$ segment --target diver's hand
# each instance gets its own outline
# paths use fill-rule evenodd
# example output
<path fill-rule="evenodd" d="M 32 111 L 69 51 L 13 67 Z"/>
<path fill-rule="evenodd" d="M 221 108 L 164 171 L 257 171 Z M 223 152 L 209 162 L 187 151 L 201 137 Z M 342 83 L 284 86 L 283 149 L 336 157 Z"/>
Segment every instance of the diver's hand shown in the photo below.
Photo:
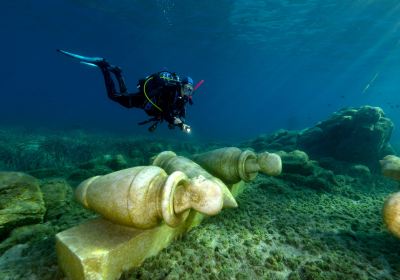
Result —
<path fill-rule="evenodd" d="M 182 126 L 183 123 L 181 119 L 176 117 L 174 117 L 173 125 L 174 124 L 176 126 Z"/>
<path fill-rule="evenodd" d="M 187 133 L 190 133 L 191 131 L 191 127 L 189 125 L 183 124 L 182 125 L 182 130 Z"/>
<path fill-rule="evenodd" d="M 183 123 L 183 122 L 180 118 L 174 117 L 174 120 L 173 125 L 177 126 L 183 130 L 184 132 L 189 133 L 191 132 L 191 127 L 188 125 Z"/>

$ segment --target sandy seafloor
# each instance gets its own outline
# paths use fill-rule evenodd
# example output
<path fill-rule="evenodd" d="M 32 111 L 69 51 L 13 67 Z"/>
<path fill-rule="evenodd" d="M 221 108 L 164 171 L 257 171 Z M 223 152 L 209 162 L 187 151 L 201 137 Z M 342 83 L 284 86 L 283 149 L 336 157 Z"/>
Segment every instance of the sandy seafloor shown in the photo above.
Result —
<path fill-rule="evenodd" d="M 237 199 L 239 207 L 235 209 L 225 209 L 218 215 L 207 219 L 154 257 L 148 259 L 138 268 L 123 274 L 121 279 L 330 279 L 400 279 L 400 241 L 388 233 L 383 224 L 381 212 L 384 200 L 389 194 L 399 190 L 398 183 L 379 175 L 355 176 L 336 174 L 328 180 L 319 178 L 315 175 L 305 176 L 298 174 L 270 177 L 260 174 L 254 181 L 246 184 L 245 190 Z M 65 279 L 58 267 L 54 244 L 56 233 L 78 224 L 95 215 L 74 202 L 71 195 L 66 195 L 67 202 L 60 215 L 46 220 L 33 230 L 34 234 L 27 233 L 14 240 L 7 239 L 0 244 L 0 248 L 6 248 L 0 257 L 0 279 Z M 200 145 L 139 140 L 125 139 L 84 134 L 79 137 L 62 135 L 51 136 L 23 133 L 3 134 L 2 143 L 12 143 L 17 146 L 32 145 L 46 139 L 60 140 L 71 147 L 77 143 L 91 149 L 103 147 L 98 153 L 102 154 L 109 147 L 119 147 L 107 150 L 111 153 L 123 153 L 130 165 L 144 164 L 147 160 L 140 161 L 140 157 L 147 158 L 162 150 L 169 149 L 179 153 L 186 154 L 217 147 L 218 143 Z M 65 157 L 55 172 L 47 169 L 47 175 L 66 180 L 72 189 L 86 176 L 91 176 L 90 172 L 84 174 L 78 173 Z M 25 172 L 39 176 L 42 184 L 49 180 L 43 168 Z M 111 170 L 96 168 L 106 173 Z M 5 247 L 4 242 L 13 243 Z M 92 152 L 88 158 L 97 154 Z"/>

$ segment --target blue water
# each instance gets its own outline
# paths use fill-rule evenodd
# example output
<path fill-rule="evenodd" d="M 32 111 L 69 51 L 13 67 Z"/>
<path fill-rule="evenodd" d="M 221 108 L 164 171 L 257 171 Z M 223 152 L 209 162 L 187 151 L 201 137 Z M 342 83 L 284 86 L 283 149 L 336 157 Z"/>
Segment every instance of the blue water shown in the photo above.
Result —
<path fill-rule="evenodd" d="M 66 0 L 46 1 L 21 0 L 17 1 L 2 1 L 0 5 L 1 62 L 0 75 L 0 125 L 18 125 L 35 127 L 96 129 L 134 134 L 148 133 L 145 127 L 137 126 L 137 122 L 147 119 L 146 115 L 138 109 L 126 109 L 107 98 L 100 71 L 80 64 L 55 52 L 57 48 L 92 56 L 102 56 L 112 63 L 122 67 L 130 91 L 135 91 L 137 79 L 164 69 L 191 76 L 197 81 L 204 79 L 205 83 L 196 94 L 193 106 L 188 108 L 188 122 L 193 128 L 192 138 L 205 139 L 245 139 L 280 129 L 302 129 L 324 119 L 342 107 L 366 105 L 380 106 L 395 123 L 399 123 L 400 29 L 400 3 L 396 0 L 363 1 L 333 0 L 252 0 L 223 1 L 166 0 L 144 1 L 123 0 L 115 1 Z M 181 132 L 158 129 L 156 135 L 180 136 Z M 393 137 L 400 137 L 396 129 Z"/>

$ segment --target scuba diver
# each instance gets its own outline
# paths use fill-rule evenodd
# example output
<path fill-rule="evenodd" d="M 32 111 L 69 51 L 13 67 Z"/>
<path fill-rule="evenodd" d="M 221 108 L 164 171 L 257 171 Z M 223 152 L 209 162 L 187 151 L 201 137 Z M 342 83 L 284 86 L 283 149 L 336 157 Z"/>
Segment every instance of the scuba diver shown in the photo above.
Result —
<path fill-rule="evenodd" d="M 178 127 L 186 133 L 191 133 L 191 127 L 185 123 L 186 105 L 188 102 L 192 106 L 192 94 L 205 80 L 201 80 L 194 88 L 192 77 L 180 77 L 175 73 L 164 71 L 158 72 L 139 80 L 137 87 L 138 93 L 129 93 L 125 84 L 121 68 L 117 66 L 111 65 L 103 58 L 99 57 L 88 57 L 72 53 L 62 50 L 57 50 L 58 52 L 77 59 L 84 64 L 100 68 L 104 78 L 107 94 L 109 98 L 127 108 L 141 108 L 152 118 L 137 124 L 141 125 L 151 123 L 153 124 L 147 129 L 152 132 L 156 129 L 158 124 L 164 121 L 168 122 L 168 127 L 171 129 Z M 113 80 L 112 74 L 118 83 L 119 91 L 117 91 Z"/>

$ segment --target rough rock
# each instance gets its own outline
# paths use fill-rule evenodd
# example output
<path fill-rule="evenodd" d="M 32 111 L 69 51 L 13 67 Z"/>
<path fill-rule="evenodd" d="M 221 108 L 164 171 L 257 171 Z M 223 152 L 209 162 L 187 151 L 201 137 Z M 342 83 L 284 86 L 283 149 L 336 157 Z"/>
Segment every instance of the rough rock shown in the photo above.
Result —
<path fill-rule="evenodd" d="M 359 164 L 354 164 L 356 165 L 352 165 L 349 169 L 349 175 L 352 177 L 357 178 L 368 179 L 371 177 L 371 173 L 369 168 L 367 166 Z"/>
<path fill-rule="evenodd" d="M 52 226 L 48 224 L 35 224 L 33 225 L 21 226 L 11 231 L 9 237 L 0 243 L 0 254 L 1 254 L 10 248 L 18 244 L 24 244 L 30 242 L 39 240 L 47 237 L 54 234 L 54 231 Z"/>
<path fill-rule="evenodd" d="M 85 169 L 74 169 L 69 175 L 68 173 L 67 179 L 70 181 L 76 182 L 80 182 L 84 180 L 93 176 L 97 175 L 92 172 Z"/>
<path fill-rule="evenodd" d="M 334 173 L 319 166 L 317 162 L 309 159 L 308 155 L 304 151 L 296 150 L 288 153 L 283 151 L 277 152 L 280 156 L 282 160 L 283 168 L 283 173 L 281 177 L 282 179 L 287 180 L 291 182 L 295 185 L 302 187 L 314 189 L 320 191 L 327 191 L 332 189 L 337 183 Z"/>
<path fill-rule="evenodd" d="M 389 142 L 394 126 L 392 121 L 385 117 L 383 110 L 377 107 L 364 106 L 357 109 L 353 108 L 349 108 L 343 109 L 335 113 L 328 119 L 317 124 L 313 127 L 305 129 L 301 131 L 291 131 L 281 130 L 268 136 L 262 135 L 253 140 L 245 142 L 241 146 L 250 147 L 258 152 L 266 150 L 269 151 L 277 151 L 282 150 L 288 152 L 295 150 L 302 150 L 309 154 L 313 159 L 318 160 L 325 158 L 331 158 L 335 160 L 356 164 L 361 164 L 366 166 L 372 171 L 376 171 L 379 166 L 379 159 L 389 154 L 395 154 Z"/>
<path fill-rule="evenodd" d="M 45 180 L 41 183 L 40 187 L 42 191 L 45 204 L 47 210 L 45 216 L 45 220 L 57 219 L 66 212 L 70 210 L 70 203 L 73 198 L 71 186 L 63 179 L 48 179 L 50 180 Z"/>
<path fill-rule="evenodd" d="M 2 239 L 13 229 L 20 226 L 42 222 L 45 211 L 45 207 L 41 192 L 39 187 L 39 183 L 37 179 L 24 173 L 16 172 L 0 172 L 0 240 Z"/>
<path fill-rule="evenodd" d="M 284 151 L 289 152 L 297 149 L 297 139 L 298 131 L 290 131 L 281 129 L 271 134 L 267 135 L 263 134 L 254 139 L 241 144 L 239 147 L 244 148 L 251 148 L 258 152 L 263 151 Z"/>
<path fill-rule="evenodd" d="M 309 157 L 308 156 L 304 151 L 296 150 L 288 153 L 283 151 L 279 152 L 278 153 L 282 160 L 283 168 L 284 168 L 283 172 L 288 173 L 293 173 L 307 176 L 313 174 L 315 167 L 315 161 L 310 161 Z"/>
<path fill-rule="evenodd" d="M 298 144 L 299 148 L 306 151 L 313 157 L 332 157 L 336 159 L 356 163 L 361 163 L 373 169 L 377 168 L 379 159 L 386 155 L 390 151 L 389 142 L 394 126 L 392 121 L 385 117 L 383 110 L 377 107 L 365 106 L 358 109 L 351 108 L 342 110 L 334 114 L 327 120 L 319 123 L 314 127 L 302 131 L 298 136 Z"/>
<path fill-rule="evenodd" d="M 127 161 L 123 155 L 122 154 L 112 155 L 107 154 L 93 159 L 87 162 L 83 163 L 79 165 L 80 168 L 88 170 L 96 168 L 98 166 L 105 166 L 115 171 L 118 170 L 128 167 L 128 165 Z"/>

